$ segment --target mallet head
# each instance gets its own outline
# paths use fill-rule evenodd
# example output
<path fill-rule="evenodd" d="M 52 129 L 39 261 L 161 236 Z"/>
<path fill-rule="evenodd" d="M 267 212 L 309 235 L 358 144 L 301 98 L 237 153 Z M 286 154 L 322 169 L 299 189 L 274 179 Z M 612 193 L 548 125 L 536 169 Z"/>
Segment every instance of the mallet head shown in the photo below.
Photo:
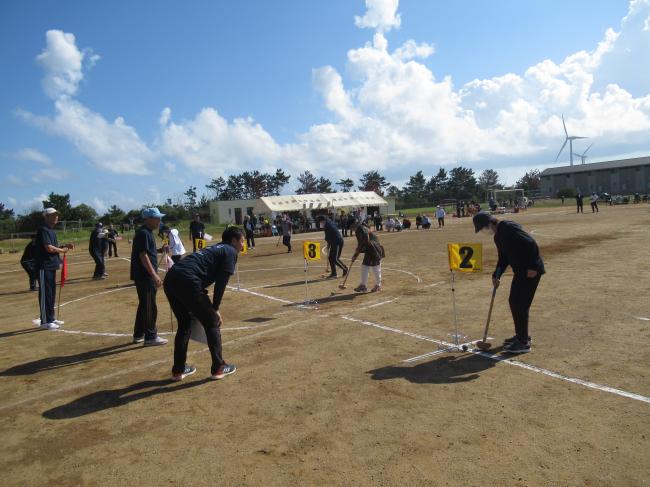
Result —
<path fill-rule="evenodd" d="M 482 341 L 477 341 L 476 344 L 477 348 L 484 351 L 489 350 L 491 347 L 491 343 Z"/>

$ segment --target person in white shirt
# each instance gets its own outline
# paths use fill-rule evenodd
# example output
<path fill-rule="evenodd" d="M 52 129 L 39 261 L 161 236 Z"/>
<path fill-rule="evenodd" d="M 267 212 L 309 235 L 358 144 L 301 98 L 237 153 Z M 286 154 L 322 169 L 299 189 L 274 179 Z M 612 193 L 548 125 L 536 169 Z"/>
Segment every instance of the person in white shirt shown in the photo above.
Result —
<path fill-rule="evenodd" d="M 169 250 L 172 259 L 174 263 L 179 262 L 186 251 L 182 242 L 179 232 L 176 228 L 171 228 L 168 233 L 169 245 Z"/>
<path fill-rule="evenodd" d="M 598 206 L 597 203 L 599 197 L 598 196 L 595 192 L 593 192 L 590 198 L 590 202 L 592 210 L 592 214 L 594 212 L 599 212 Z"/>
<path fill-rule="evenodd" d="M 439 205 L 437 205 L 435 215 L 437 219 L 438 223 L 438 228 L 440 228 L 444 227 L 444 219 L 446 215 L 446 213 L 444 209 Z"/>

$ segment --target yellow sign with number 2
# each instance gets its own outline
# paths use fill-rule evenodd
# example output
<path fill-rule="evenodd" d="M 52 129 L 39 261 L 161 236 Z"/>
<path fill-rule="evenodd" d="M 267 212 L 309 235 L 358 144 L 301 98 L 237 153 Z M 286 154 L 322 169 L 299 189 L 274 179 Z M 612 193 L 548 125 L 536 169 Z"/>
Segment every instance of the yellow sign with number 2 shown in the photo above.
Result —
<path fill-rule="evenodd" d="M 303 253 L 304 259 L 312 261 L 319 260 L 321 259 L 321 245 L 319 242 L 315 242 L 305 241 L 303 244 Z"/>
<path fill-rule="evenodd" d="M 482 244 L 478 243 L 447 243 L 450 270 L 457 270 L 461 272 L 478 272 L 482 270 Z"/>

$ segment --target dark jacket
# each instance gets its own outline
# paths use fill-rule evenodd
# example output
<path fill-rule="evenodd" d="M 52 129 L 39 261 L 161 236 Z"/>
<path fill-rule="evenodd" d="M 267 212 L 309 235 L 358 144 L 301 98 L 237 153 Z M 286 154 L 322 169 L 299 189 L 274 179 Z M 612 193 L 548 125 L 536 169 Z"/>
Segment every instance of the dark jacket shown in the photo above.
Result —
<path fill-rule="evenodd" d="M 509 265 L 511 266 L 515 275 L 525 275 L 527 270 L 536 270 L 540 275 L 545 273 L 544 264 L 539 252 L 538 245 L 531 235 L 524 231 L 520 225 L 511 221 L 502 221 L 497 224 L 497 229 L 494 239 L 498 252 L 498 262 L 493 276 L 500 277 Z"/>

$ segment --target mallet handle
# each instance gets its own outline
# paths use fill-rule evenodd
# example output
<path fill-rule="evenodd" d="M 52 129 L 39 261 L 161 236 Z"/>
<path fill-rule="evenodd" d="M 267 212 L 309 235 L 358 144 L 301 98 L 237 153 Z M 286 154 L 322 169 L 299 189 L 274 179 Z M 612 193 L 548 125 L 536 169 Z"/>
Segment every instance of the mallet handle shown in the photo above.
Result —
<path fill-rule="evenodd" d="M 498 288 L 494 287 L 493 288 L 490 304 L 483 336 L 483 342 L 485 342 L 487 338 L 489 325 L 494 302 L 497 289 Z"/>

